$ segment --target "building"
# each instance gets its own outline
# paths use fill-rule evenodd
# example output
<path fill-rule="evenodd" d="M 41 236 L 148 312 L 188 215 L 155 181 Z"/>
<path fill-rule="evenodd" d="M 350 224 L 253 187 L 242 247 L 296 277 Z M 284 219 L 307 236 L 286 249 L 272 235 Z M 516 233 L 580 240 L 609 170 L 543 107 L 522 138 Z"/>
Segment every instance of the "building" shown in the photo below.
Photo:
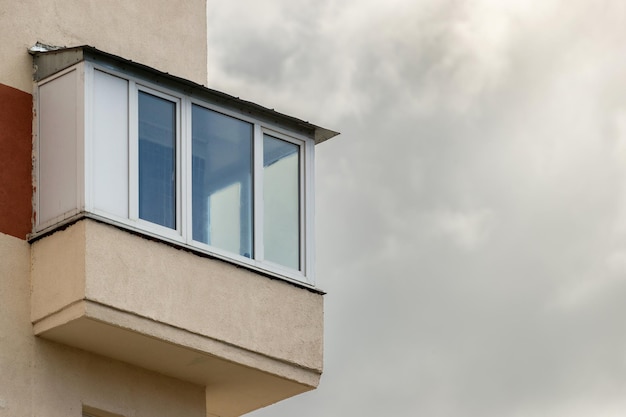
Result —
<path fill-rule="evenodd" d="M 323 330 L 323 292 L 314 286 L 313 174 L 314 146 L 337 133 L 202 86 L 206 82 L 206 0 L 143 2 L 133 1 L 29 0 L 3 4 L 0 14 L 0 252 L 0 416 L 95 417 L 238 416 L 317 387 L 322 370 Z"/>

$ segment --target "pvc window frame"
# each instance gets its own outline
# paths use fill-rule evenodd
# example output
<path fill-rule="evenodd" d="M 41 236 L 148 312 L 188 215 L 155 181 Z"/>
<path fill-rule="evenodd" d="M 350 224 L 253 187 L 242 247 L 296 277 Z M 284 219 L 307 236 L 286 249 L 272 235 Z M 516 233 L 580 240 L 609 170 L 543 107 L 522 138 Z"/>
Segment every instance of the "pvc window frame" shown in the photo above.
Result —
<path fill-rule="evenodd" d="M 183 163 L 182 150 L 182 128 L 181 117 L 182 99 L 172 91 L 154 89 L 149 86 L 134 80 L 129 80 L 129 136 L 129 159 L 128 163 L 129 167 L 129 219 L 136 222 L 139 226 L 155 233 L 175 239 L 179 239 L 183 234 L 183 219 L 184 215 L 182 207 L 182 184 L 186 181 L 182 181 L 182 172 L 181 167 Z M 177 226 L 173 229 L 139 218 L 139 144 L 138 129 L 139 125 L 138 114 L 139 110 L 138 98 L 140 91 L 171 102 L 175 104 L 175 120 L 176 124 L 175 151 L 175 224 Z"/>
<path fill-rule="evenodd" d="M 103 218 L 157 238 L 172 242 L 251 269 L 309 286 L 314 287 L 314 231 L 313 218 L 314 196 L 314 139 L 289 130 L 271 122 L 261 121 L 255 118 L 167 87 L 150 82 L 116 69 L 86 61 L 77 65 L 84 65 L 86 83 L 85 90 L 85 115 L 86 125 L 92 123 L 93 118 L 92 97 L 94 72 L 98 71 L 126 80 L 128 85 L 128 218 L 121 218 L 93 208 L 89 201 L 92 192 L 88 186 L 91 182 L 89 165 L 85 167 L 86 209 Z M 192 236 L 192 118 L 192 105 L 198 106 L 253 124 L 253 170 L 252 174 L 253 200 L 253 257 L 249 258 L 194 240 Z M 176 103 L 176 229 L 171 229 L 139 218 L 138 159 L 138 95 L 142 91 Z M 296 270 L 265 260 L 263 254 L 263 137 L 264 133 L 297 145 L 300 149 L 299 156 L 300 213 L 299 236 L 300 269 Z M 85 164 L 90 164 L 89 149 L 86 149 Z M 86 137 L 86 148 L 89 141 Z"/>
<path fill-rule="evenodd" d="M 35 220 L 36 228 L 45 229 L 78 215 L 85 209 L 84 201 L 90 196 L 81 173 L 85 171 L 85 161 L 84 157 L 90 149 L 80 136 L 87 124 L 85 106 L 88 95 L 88 89 L 82 81 L 80 76 L 82 69 L 80 64 L 62 70 L 39 82 L 34 92 L 35 102 L 36 125 L 33 125 L 33 130 L 39 138 L 42 121 L 41 117 L 42 111 L 41 88 L 71 74 L 76 74 L 74 103 L 76 109 L 74 129 L 76 134 L 75 141 L 68 141 L 67 145 L 73 146 L 76 154 L 76 159 L 74 168 L 75 182 L 67 185 L 75 187 L 75 198 L 72 209 L 66 212 L 42 221 L 39 216 L 42 210 L 42 177 L 38 174 L 42 168 L 42 162 L 40 156 L 42 145 L 39 140 L 34 140 L 33 151 L 35 158 L 33 169 L 36 173 L 34 183 L 36 193 L 33 204 L 36 215 Z"/>

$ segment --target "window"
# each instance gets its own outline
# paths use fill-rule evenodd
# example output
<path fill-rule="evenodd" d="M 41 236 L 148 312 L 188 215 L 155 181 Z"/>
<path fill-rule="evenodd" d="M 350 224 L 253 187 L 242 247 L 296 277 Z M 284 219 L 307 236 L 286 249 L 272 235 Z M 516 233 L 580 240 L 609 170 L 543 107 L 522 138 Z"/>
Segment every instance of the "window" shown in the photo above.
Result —
<path fill-rule="evenodd" d="M 307 218 L 312 202 L 312 168 L 314 140 L 270 122 L 264 122 L 250 116 L 180 92 L 175 89 L 155 85 L 109 69 L 100 68 L 94 65 L 92 117 L 94 128 L 92 150 L 100 149 L 109 162 L 99 161 L 93 165 L 92 173 L 94 188 L 91 193 L 94 213 L 159 237 L 164 238 L 225 259 L 302 282 L 312 283 L 311 246 L 312 222 Z M 119 115 L 113 118 L 107 108 L 114 108 Z M 109 182 L 114 178 L 117 185 L 113 187 Z M 93 154 L 94 161 L 102 156 Z"/>
<path fill-rule="evenodd" d="M 264 224 L 264 237 L 265 259 L 295 269 L 300 269 L 300 174 L 300 147 L 295 144 L 265 134 L 263 138 L 263 178 Z"/>
<path fill-rule="evenodd" d="M 173 229 L 176 228 L 176 107 L 174 102 L 153 95 L 139 90 L 138 95 L 138 138 L 139 154 L 138 167 L 139 197 L 139 218 Z"/>
<path fill-rule="evenodd" d="M 84 46 L 75 48 L 34 53 L 35 67 L 37 115 L 35 222 L 31 240 L 81 218 L 89 217 L 265 273 L 313 286 L 313 173 L 315 145 L 336 136 L 335 132 L 98 50 Z"/>
<path fill-rule="evenodd" d="M 253 258 L 253 132 L 254 128 L 253 124 L 207 109 L 198 105 L 192 105 L 192 208 L 193 240 L 200 242 L 249 258 Z"/>

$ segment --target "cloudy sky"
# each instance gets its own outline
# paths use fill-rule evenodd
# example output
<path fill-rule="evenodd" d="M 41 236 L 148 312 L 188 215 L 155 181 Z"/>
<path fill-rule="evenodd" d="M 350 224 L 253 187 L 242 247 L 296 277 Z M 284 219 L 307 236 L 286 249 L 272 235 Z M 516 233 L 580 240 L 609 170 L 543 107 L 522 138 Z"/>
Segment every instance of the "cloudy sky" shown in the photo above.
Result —
<path fill-rule="evenodd" d="M 619 0 L 251 0 L 224 2 L 209 0 L 209 86 L 341 132 L 341 136 L 317 147 L 317 282 L 326 295 L 325 371 L 319 389 L 251 414 L 255 417 L 415 417 L 577 417 L 626 415 L 626 2 Z"/>

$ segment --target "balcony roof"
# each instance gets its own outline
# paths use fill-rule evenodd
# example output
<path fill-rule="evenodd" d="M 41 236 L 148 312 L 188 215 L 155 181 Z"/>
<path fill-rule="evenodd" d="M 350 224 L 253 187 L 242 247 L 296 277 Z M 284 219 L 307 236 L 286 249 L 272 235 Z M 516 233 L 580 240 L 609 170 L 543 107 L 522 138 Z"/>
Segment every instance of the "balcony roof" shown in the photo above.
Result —
<path fill-rule="evenodd" d="M 225 107 L 243 114 L 284 126 L 314 138 L 316 145 L 338 135 L 339 133 L 310 123 L 306 121 L 281 113 L 252 102 L 241 99 L 176 76 L 113 54 L 102 51 L 94 47 L 86 45 L 71 47 L 57 47 L 45 45 L 39 43 L 30 49 L 29 53 L 33 56 L 35 68 L 34 77 L 37 82 L 82 61 L 88 61 L 138 76 L 156 84 L 165 86 Z"/>

